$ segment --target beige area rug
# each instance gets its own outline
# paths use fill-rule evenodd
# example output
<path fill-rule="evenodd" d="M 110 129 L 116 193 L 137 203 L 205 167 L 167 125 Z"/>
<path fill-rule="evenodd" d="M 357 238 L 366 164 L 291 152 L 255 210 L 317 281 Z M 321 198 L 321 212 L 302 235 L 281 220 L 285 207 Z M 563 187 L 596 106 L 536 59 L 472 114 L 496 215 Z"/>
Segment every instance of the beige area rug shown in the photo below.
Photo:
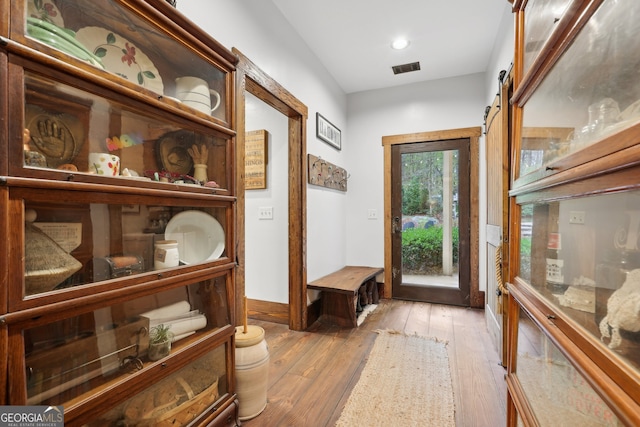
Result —
<path fill-rule="evenodd" d="M 368 360 L 355 387 L 351 393 L 336 426 L 341 427 L 364 426 L 435 426 L 440 427 L 455 426 L 455 410 L 449 361 L 445 343 L 429 338 L 389 331 L 376 331 L 380 334 L 376 339 Z"/>

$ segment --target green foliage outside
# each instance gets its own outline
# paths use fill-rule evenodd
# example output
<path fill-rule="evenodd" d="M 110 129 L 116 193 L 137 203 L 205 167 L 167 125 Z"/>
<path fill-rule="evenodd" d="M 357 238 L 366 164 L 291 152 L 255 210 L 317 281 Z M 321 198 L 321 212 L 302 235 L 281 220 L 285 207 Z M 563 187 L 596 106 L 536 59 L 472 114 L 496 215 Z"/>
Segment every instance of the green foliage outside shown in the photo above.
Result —
<path fill-rule="evenodd" d="M 442 265 L 442 260 L 443 256 L 442 249 L 443 229 L 439 226 L 435 226 L 427 229 L 419 228 L 408 229 L 402 232 L 402 258 L 403 272 L 407 274 L 440 274 Z M 454 265 L 458 265 L 458 250 L 459 244 L 458 227 L 453 227 L 453 261 Z"/>
<path fill-rule="evenodd" d="M 408 184 L 403 185 L 402 198 L 402 211 L 403 215 L 414 215 L 423 214 L 428 211 L 428 207 L 429 193 L 427 189 L 423 187 L 422 183 L 418 177 L 413 177 Z"/>
<path fill-rule="evenodd" d="M 518 275 L 523 278 L 530 280 L 531 278 L 531 237 L 521 237 L 520 246 L 520 255 L 521 261 Z"/>

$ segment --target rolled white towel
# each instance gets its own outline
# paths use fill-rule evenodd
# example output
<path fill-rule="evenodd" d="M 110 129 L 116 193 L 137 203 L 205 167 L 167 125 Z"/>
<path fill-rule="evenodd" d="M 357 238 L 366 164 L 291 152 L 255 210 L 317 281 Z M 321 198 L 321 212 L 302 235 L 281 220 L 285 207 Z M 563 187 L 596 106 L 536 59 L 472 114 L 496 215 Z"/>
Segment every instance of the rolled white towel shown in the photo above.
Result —
<path fill-rule="evenodd" d="M 141 316 L 149 318 L 151 321 L 156 319 L 173 318 L 178 317 L 183 314 L 187 313 L 192 310 L 188 301 L 181 301 L 179 302 L 162 307 L 142 313 Z"/>
<path fill-rule="evenodd" d="M 163 323 L 166 325 L 170 325 L 170 330 L 174 335 L 174 337 L 182 335 L 187 333 L 196 331 L 205 327 L 207 323 L 206 317 L 202 314 L 185 319 L 182 319 Z"/>

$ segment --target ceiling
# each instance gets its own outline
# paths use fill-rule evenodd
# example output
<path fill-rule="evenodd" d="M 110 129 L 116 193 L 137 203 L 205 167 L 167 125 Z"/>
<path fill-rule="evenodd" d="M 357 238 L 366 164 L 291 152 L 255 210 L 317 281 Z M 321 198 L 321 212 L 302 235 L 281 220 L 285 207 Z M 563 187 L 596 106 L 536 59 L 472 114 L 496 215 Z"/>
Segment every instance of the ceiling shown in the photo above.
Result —
<path fill-rule="evenodd" d="M 325 0 L 318 1 L 283 0 L 271 0 L 323 64 L 345 92 L 350 93 L 383 88 L 486 71 L 502 18 L 511 7 L 507 0 Z M 392 71 L 392 66 L 410 63 L 420 61 L 420 70 L 396 75 Z M 392 39 L 402 35 L 410 40 L 409 47 L 401 51 L 393 50 L 390 46 Z"/>

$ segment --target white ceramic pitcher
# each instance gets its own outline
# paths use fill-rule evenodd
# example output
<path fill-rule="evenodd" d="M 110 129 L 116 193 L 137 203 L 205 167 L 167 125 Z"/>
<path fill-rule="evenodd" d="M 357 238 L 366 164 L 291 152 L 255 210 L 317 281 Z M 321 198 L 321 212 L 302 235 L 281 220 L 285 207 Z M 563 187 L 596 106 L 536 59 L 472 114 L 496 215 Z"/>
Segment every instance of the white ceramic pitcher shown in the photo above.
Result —
<path fill-rule="evenodd" d="M 185 76 L 176 78 L 176 96 L 181 102 L 206 114 L 211 114 L 219 107 L 221 99 L 219 93 L 209 87 L 206 81 L 200 78 L 192 76 Z M 212 107 L 212 98 L 215 100 Z"/>

